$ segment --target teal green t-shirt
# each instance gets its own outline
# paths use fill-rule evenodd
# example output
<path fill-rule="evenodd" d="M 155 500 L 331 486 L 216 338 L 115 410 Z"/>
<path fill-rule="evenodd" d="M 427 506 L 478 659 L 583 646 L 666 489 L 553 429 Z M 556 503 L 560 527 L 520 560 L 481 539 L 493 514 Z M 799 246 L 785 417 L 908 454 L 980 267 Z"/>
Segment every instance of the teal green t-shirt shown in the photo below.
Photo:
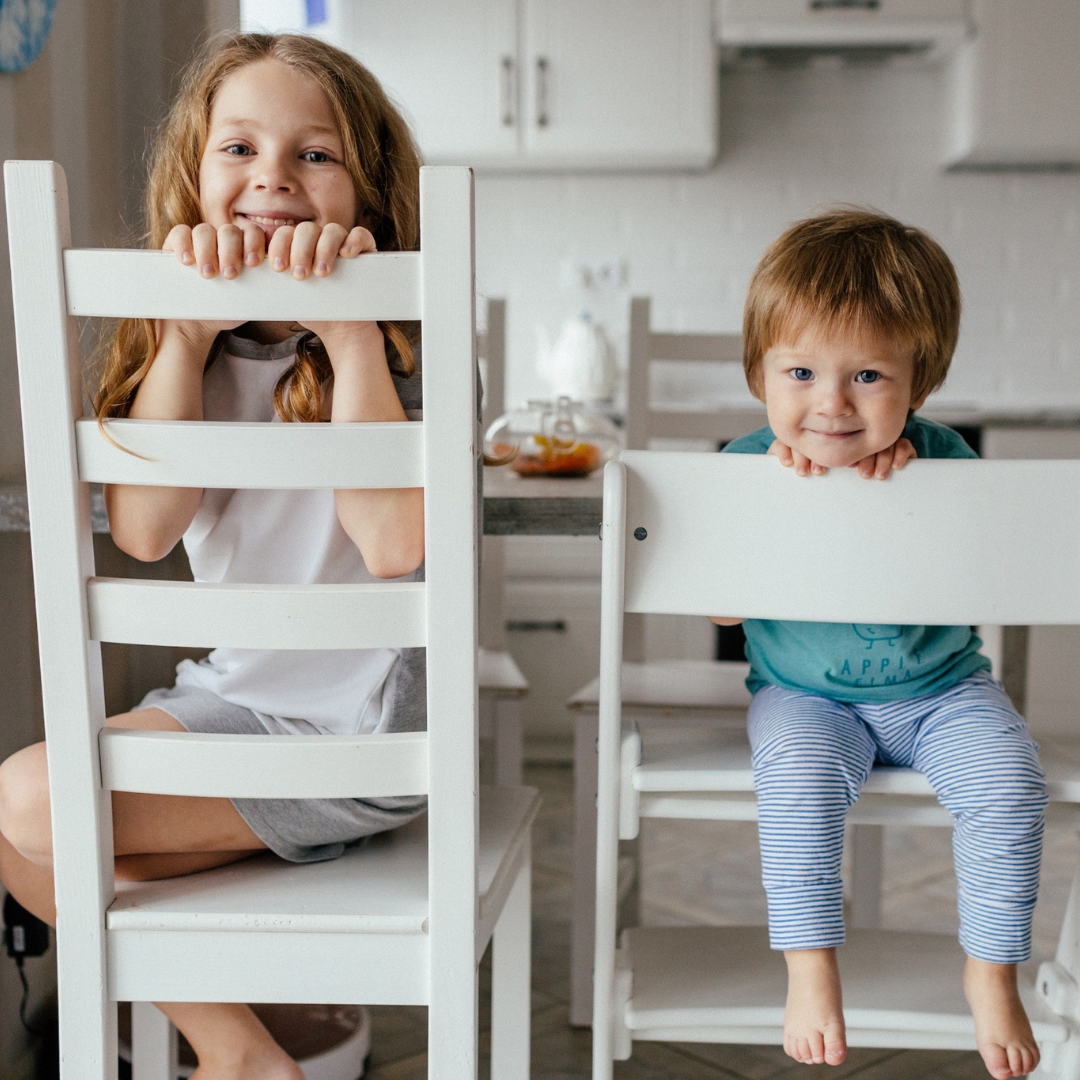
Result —
<path fill-rule="evenodd" d="M 978 653 L 981 641 L 968 626 L 861 625 L 748 619 L 743 625 L 747 641 L 746 654 L 752 668 L 746 684 L 752 693 L 769 684 L 845 702 L 889 702 L 944 691 L 975 672 L 991 668 L 989 660 Z M 914 415 L 902 431 L 921 458 L 973 458 L 977 456 L 954 430 Z M 765 454 L 775 438 L 768 425 L 726 445 L 724 453 Z"/>

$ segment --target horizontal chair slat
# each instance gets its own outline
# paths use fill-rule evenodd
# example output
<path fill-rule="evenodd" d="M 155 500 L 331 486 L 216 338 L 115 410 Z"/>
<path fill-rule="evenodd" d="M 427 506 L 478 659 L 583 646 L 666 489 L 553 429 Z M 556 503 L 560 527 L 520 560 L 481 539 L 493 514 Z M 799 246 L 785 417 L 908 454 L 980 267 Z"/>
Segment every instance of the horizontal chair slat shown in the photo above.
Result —
<path fill-rule="evenodd" d="M 86 583 L 91 638 L 100 641 L 179 647 L 222 647 L 260 649 L 346 649 L 423 647 L 426 643 L 426 595 L 424 582 L 324 585 L 225 584 L 93 578 Z"/>
<path fill-rule="evenodd" d="M 428 743 L 426 731 L 356 736 L 331 736 L 233 735 L 125 730 L 105 727 L 99 737 L 102 783 L 106 789 L 154 794 L 243 798 L 335 798 L 384 797 L 426 794 L 428 778 Z"/>
<path fill-rule="evenodd" d="M 350 260 L 339 260 L 328 277 L 297 281 L 288 273 L 274 273 L 266 263 L 255 269 L 243 269 L 237 279 L 203 279 L 194 267 L 181 265 L 174 254 L 156 251 L 96 249 L 71 249 L 63 252 L 68 313 L 81 316 L 232 320 L 280 320 L 284 318 L 302 321 L 419 320 L 421 311 L 420 256 L 415 251 L 371 254 Z"/>
<path fill-rule="evenodd" d="M 737 334 L 708 334 L 652 333 L 650 340 L 650 359 L 662 360 L 707 361 L 724 361 L 742 363 L 742 337 Z"/>
<path fill-rule="evenodd" d="M 329 424 L 162 421 L 154 420 L 109 420 L 103 431 L 95 419 L 76 421 L 80 478 L 86 482 L 204 488 L 399 488 L 424 486 L 423 422 Z"/>

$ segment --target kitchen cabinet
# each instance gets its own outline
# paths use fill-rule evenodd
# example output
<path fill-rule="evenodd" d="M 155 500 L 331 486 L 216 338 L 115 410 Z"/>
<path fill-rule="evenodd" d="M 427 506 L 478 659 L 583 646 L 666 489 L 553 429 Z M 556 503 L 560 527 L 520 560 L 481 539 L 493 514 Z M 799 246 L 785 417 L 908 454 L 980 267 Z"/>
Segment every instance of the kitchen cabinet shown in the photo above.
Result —
<path fill-rule="evenodd" d="M 714 160 L 717 148 L 717 66 L 710 0 L 474 0 L 449 6 L 442 0 L 340 0 L 326 34 L 368 66 L 410 118 L 427 162 L 511 170 L 662 168 L 706 167 Z"/>
<path fill-rule="evenodd" d="M 1017 167 L 1050 166 L 1080 163 L 1080 23 L 1080 5 L 1074 0 L 972 0 L 976 35 L 959 49 L 950 69 L 951 119 L 946 164 L 955 167 Z"/>

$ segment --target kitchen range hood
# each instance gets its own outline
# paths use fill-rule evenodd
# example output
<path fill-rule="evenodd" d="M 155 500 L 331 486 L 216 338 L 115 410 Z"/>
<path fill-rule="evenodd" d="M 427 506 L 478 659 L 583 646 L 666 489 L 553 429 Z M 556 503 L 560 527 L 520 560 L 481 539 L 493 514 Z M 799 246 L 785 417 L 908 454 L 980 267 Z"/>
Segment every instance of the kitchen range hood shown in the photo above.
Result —
<path fill-rule="evenodd" d="M 794 63 L 827 55 L 851 62 L 891 59 L 935 60 L 953 50 L 971 32 L 967 0 L 716 0 L 716 31 L 726 62 Z"/>

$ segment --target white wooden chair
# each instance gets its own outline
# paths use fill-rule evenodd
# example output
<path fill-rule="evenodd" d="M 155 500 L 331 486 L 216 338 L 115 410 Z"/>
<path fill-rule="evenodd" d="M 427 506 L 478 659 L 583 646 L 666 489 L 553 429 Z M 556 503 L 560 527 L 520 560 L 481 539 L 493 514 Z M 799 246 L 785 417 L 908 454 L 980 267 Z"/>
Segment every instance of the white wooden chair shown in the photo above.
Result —
<path fill-rule="evenodd" d="M 764 423 L 763 410 L 722 413 L 712 410 L 669 410 L 654 408 L 650 393 L 650 374 L 655 363 L 697 361 L 727 365 L 741 375 L 742 335 L 655 332 L 651 327 L 651 300 L 639 297 L 631 299 L 626 440 L 628 449 L 648 449 L 651 439 L 706 439 L 715 443 L 745 434 Z M 626 616 L 624 631 L 624 700 L 642 726 L 687 728 L 718 723 L 734 730 L 743 724 L 750 697 L 744 685 L 748 664 L 732 661 L 702 660 L 645 660 L 645 618 L 631 613 Z M 570 1023 L 587 1027 L 592 1016 L 592 970 L 595 897 L 596 746 L 599 681 L 597 677 L 567 701 L 575 732 L 574 767 L 575 793 Z M 635 856 L 629 855 L 623 860 L 623 892 L 632 889 L 637 870 Z"/>
<path fill-rule="evenodd" d="M 884 485 L 867 485 L 845 469 L 808 483 L 765 457 L 627 451 L 605 473 L 593 1080 L 610 1080 L 613 1060 L 629 1057 L 634 1039 L 760 1043 L 781 1042 L 785 983 L 783 957 L 770 951 L 764 927 L 628 929 L 616 940 L 618 838 L 634 836 L 642 817 L 755 820 L 756 810 L 747 741 L 718 732 L 697 752 L 650 753 L 623 714 L 622 641 L 624 613 L 738 614 L 779 619 L 915 624 L 1080 624 L 1080 462 L 918 462 Z M 952 936 L 855 929 L 841 953 L 849 1044 L 859 1046 L 974 1049 L 974 1029 L 961 989 L 962 953 Z M 1080 1079 L 1080 991 L 1080 879 L 1077 875 L 1054 962 L 1022 965 L 1021 992 L 1044 1056 L 1036 1077 L 1059 1080 Z M 918 820 L 927 825 L 951 825 L 923 776 L 907 769 L 875 768 L 848 820 L 875 823 Z M 1052 823 L 1080 825 L 1080 765 L 1046 753 Z M 870 550 L 892 571 L 871 581 L 848 573 Z M 800 537 L 800 560 L 785 558 L 783 545 L 793 533 Z"/>
<path fill-rule="evenodd" d="M 61 1068 L 64 1080 L 116 1077 L 116 1000 L 423 1004 L 429 1007 L 429 1076 L 473 1080 L 477 1074 L 477 964 L 493 937 L 492 1073 L 523 1080 L 529 1075 L 529 828 L 539 800 L 531 789 L 498 788 L 477 797 L 476 484 L 472 180 L 468 169 L 421 170 L 422 251 L 371 255 L 337 266 L 331 279 L 299 283 L 266 270 L 246 271 L 236 282 L 206 281 L 159 252 L 71 250 L 63 170 L 51 162 L 8 162 L 5 177 L 52 806 L 57 898 Z M 277 319 L 285 312 L 302 319 L 399 319 L 422 320 L 426 416 L 414 424 L 228 424 L 115 421 L 108 430 L 135 455 L 113 448 L 82 412 L 76 316 Z M 228 487 L 426 487 L 427 582 L 324 586 L 217 585 L 95 578 L 87 486 L 92 482 Z M 428 732 L 344 737 L 225 736 L 103 730 L 100 641 L 293 649 L 427 646 Z M 112 873 L 111 789 L 188 795 L 302 798 L 427 794 L 428 817 L 329 863 L 294 866 L 267 855 L 195 876 L 115 888 Z M 168 1077 L 168 1026 L 156 1011 L 140 1003 L 134 1020 L 136 1079 Z"/>
<path fill-rule="evenodd" d="M 484 536 L 481 547 L 481 566 L 479 632 L 480 734 L 494 741 L 495 779 L 499 785 L 520 785 L 522 781 L 524 753 L 524 723 L 522 701 L 530 686 L 508 648 L 503 595 L 505 537 Z M 478 354 L 484 366 L 484 391 L 481 428 L 485 431 L 505 410 L 504 380 L 505 368 L 505 298 L 487 300 L 485 332 L 478 338 Z"/>

